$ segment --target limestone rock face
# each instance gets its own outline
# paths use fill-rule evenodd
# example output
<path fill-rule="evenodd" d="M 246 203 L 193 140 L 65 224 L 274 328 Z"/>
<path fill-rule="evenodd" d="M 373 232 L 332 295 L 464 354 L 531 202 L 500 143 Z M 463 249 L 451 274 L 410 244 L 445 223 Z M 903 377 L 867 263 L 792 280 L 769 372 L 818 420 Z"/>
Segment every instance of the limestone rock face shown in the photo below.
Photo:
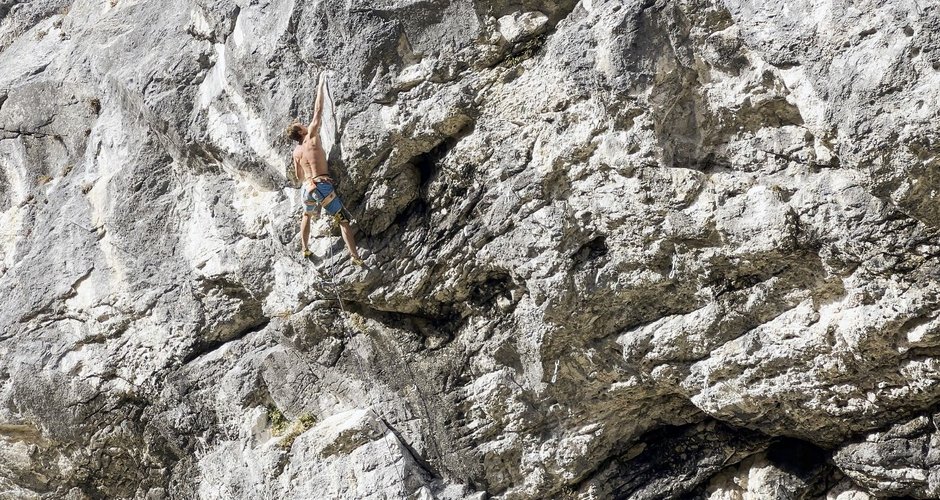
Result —
<path fill-rule="evenodd" d="M 833 2 L 720 0 L 321 0 L 316 2 L 220 0 L 0 0 L 0 498 L 712 498 L 791 498 L 864 499 L 891 495 L 940 496 L 935 406 L 940 399 L 940 173 L 940 5 L 931 0 Z M 312 261 L 299 258 L 299 199 L 283 129 L 294 117 L 309 121 L 320 76 L 326 74 L 335 108 L 327 119 L 331 171 L 352 214 L 367 268 L 355 267 L 325 219 L 314 228 Z"/>
<path fill-rule="evenodd" d="M 940 496 L 940 455 L 937 448 L 940 435 L 935 423 L 936 414 L 920 416 L 893 426 L 886 431 L 871 433 L 862 440 L 846 443 L 833 456 L 833 461 L 852 479 L 869 490 L 883 496 L 913 496 L 921 498 L 934 498 Z"/>

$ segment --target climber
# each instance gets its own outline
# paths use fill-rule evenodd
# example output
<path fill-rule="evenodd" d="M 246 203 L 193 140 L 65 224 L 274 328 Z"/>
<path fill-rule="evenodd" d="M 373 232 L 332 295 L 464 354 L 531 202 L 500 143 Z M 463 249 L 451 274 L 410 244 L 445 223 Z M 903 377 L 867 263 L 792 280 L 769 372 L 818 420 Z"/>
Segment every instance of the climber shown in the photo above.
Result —
<path fill-rule="evenodd" d="M 302 253 L 305 258 L 312 256 L 308 244 L 311 216 L 318 215 L 321 207 L 326 208 L 327 212 L 335 218 L 340 225 L 342 237 L 350 253 L 353 263 L 360 266 L 364 264 L 358 253 L 350 224 L 350 218 L 333 185 L 333 181 L 329 175 L 326 154 L 321 144 L 320 131 L 323 110 L 325 79 L 321 79 L 317 89 L 313 118 L 309 126 L 305 127 L 295 120 L 287 129 L 286 133 L 290 139 L 298 143 L 293 152 L 293 163 L 296 176 L 302 184 L 301 190 L 304 207 L 301 222 Z"/>

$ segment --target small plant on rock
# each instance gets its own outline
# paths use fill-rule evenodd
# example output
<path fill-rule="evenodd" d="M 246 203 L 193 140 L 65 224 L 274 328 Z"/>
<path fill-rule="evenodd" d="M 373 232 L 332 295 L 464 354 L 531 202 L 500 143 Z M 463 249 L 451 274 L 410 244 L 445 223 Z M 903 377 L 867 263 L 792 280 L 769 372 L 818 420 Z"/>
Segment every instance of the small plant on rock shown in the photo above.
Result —
<path fill-rule="evenodd" d="M 282 412 L 274 405 L 269 405 L 267 408 L 267 416 L 273 436 L 281 436 L 287 428 L 289 422 Z"/>
<path fill-rule="evenodd" d="M 305 432 L 317 423 L 317 419 L 312 415 L 308 413 L 304 413 L 294 422 L 290 426 L 278 446 L 285 449 L 290 449 L 290 447 L 294 445 L 294 441 L 297 437 Z"/>
<path fill-rule="evenodd" d="M 281 448 L 289 449 L 297 437 L 314 426 L 316 423 L 316 418 L 309 413 L 303 413 L 295 421 L 291 422 L 275 405 L 272 404 L 267 406 L 267 416 L 273 437 L 282 437 L 278 444 Z"/>
<path fill-rule="evenodd" d="M 289 309 L 285 309 L 277 312 L 275 312 L 273 316 L 282 319 L 288 319 L 292 316 L 293 312 Z"/>
<path fill-rule="evenodd" d="M 295 439 L 304 432 L 312 428 L 316 421 L 315 417 L 314 417 L 308 413 L 304 413 L 296 421 L 291 424 L 289 429 L 282 439 L 279 444 L 282 448 L 290 449 Z"/>

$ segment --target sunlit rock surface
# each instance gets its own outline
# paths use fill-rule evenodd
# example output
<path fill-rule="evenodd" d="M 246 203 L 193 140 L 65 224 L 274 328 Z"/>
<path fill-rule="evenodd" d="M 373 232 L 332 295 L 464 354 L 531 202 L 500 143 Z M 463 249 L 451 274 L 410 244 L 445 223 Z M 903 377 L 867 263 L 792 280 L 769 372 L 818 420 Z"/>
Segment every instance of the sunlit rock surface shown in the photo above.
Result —
<path fill-rule="evenodd" d="M 0 498 L 279 498 L 816 498 L 856 500 L 895 495 L 935 499 L 940 493 L 935 416 L 940 395 L 939 240 L 940 7 L 935 0 L 839 1 L 368 0 L 274 1 L 0 0 Z M 299 258 L 299 201 L 283 129 L 295 116 L 309 121 L 320 74 L 328 74 L 336 107 L 329 113 L 332 171 L 353 214 L 368 269 L 356 268 L 325 219 L 314 227 L 313 261 Z"/>

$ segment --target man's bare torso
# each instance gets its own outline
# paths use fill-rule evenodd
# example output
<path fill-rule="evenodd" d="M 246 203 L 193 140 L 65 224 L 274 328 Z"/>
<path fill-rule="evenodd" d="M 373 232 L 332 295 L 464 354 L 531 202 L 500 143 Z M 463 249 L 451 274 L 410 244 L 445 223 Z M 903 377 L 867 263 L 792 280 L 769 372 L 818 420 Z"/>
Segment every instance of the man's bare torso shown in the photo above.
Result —
<path fill-rule="evenodd" d="M 311 180 L 316 177 L 321 176 L 328 175 L 328 169 L 326 156 L 321 144 L 318 134 L 313 137 L 308 137 L 304 139 L 303 143 L 297 146 L 293 153 L 294 159 L 300 164 L 305 180 Z"/>

